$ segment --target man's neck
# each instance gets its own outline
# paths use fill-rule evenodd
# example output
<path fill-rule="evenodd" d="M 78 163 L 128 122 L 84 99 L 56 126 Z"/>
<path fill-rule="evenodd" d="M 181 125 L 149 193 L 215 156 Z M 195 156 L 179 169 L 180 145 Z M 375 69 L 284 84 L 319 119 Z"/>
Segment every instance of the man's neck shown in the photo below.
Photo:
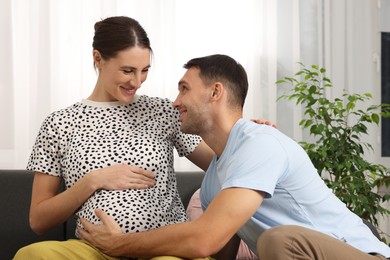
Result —
<path fill-rule="evenodd" d="M 201 134 L 202 138 L 208 145 L 217 155 L 219 157 L 221 156 L 226 146 L 231 130 L 236 123 L 243 116 L 231 116 L 228 118 L 220 118 L 214 121 L 210 129 Z"/>

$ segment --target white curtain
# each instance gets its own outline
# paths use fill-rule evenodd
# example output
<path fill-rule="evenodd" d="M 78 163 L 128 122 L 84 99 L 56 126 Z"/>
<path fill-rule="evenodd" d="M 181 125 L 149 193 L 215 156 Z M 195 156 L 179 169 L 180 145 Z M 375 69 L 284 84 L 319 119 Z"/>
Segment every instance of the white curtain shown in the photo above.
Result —
<path fill-rule="evenodd" d="M 149 34 L 154 52 L 152 69 L 140 92 L 146 95 L 175 98 L 177 91 L 177 82 L 184 72 L 182 66 L 189 58 L 216 53 L 224 53 L 232 56 L 244 65 L 248 72 L 250 87 L 244 111 L 246 118 L 267 118 L 277 123 L 282 131 L 297 140 L 307 138 L 298 125 L 302 112 L 291 102 L 276 102 L 276 98 L 284 91 L 283 86 L 277 87 L 274 82 L 285 75 L 292 75 L 298 68 L 298 61 L 326 66 L 336 87 L 328 95 L 337 96 L 345 89 L 351 92 L 372 92 L 376 103 L 380 101 L 379 74 L 378 68 L 379 42 L 378 1 L 354 0 L 151 0 L 1 0 L 0 5 L 0 27 L 2 39 L 0 43 L 0 168 L 24 168 L 40 125 L 45 117 L 52 111 L 68 106 L 88 96 L 93 89 L 96 77 L 92 64 L 92 50 L 93 26 L 96 21 L 114 15 L 125 15 L 133 17 L 141 23 Z M 370 136 L 368 141 L 379 148 L 379 129 L 372 129 L 376 134 Z M 185 160 L 177 164 L 178 169 L 189 169 L 189 164 Z M 370 155 L 374 161 L 382 160 L 376 153 Z"/>
<path fill-rule="evenodd" d="M 0 82 L 1 86 L 0 107 L 1 124 L 0 133 L 0 168 L 24 168 L 39 128 L 43 120 L 50 112 L 66 107 L 88 96 L 93 89 L 96 77 L 92 64 L 92 50 L 93 26 L 96 21 L 114 15 L 125 15 L 135 18 L 144 26 L 150 37 L 154 54 L 152 69 L 147 80 L 141 89 L 140 93 L 174 99 L 177 93 L 177 82 L 184 72 L 183 64 L 191 58 L 216 53 L 228 54 L 238 60 L 247 70 L 251 87 L 249 91 L 244 112 L 246 118 L 266 118 L 276 122 L 276 88 L 278 55 L 295 56 L 294 61 L 298 61 L 299 39 L 291 34 L 288 39 L 287 51 L 278 54 L 281 45 L 278 39 L 278 17 L 287 17 L 287 24 L 295 27 L 293 32 L 298 30 L 298 1 L 286 1 L 293 9 L 288 8 L 274 0 L 245 0 L 241 1 L 225 0 L 160 0 L 56 0 L 2 0 L 0 4 L 1 36 Z M 193 166 L 184 159 L 176 160 L 176 169 L 190 170 Z"/>

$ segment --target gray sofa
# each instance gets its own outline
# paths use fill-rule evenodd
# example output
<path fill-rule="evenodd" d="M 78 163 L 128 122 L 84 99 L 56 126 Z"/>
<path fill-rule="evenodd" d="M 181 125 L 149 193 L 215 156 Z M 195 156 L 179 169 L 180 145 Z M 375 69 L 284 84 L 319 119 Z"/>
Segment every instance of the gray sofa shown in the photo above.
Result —
<path fill-rule="evenodd" d="M 33 174 L 31 171 L 23 170 L 0 170 L 0 208 L 1 212 L 0 219 L 0 259 L 11 259 L 19 248 L 32 243 L 45 240 L 64 240 L 74 237 L 75 221 L 71 218 L 61 226 L 51 230 L 43 236 L 39 236 L 32 232 L 29 226 L 29 220 L 28 220 Z M 179 192 L 184 205 L 187 206 L 193 193 L 199 188 L 204 175 L 204 172 L 176 172 Z"/>
<path fill-rule="evenodd" d="M 33 175 L 32 171 L 22 170 L 0 170 L 0 207 L 1 211 L 0 220 L 0 260 L 6 260 L 11 259 L 19 248 L 32 243 L 45 240 L 64 240 L 74 237 L 75 221 L 71 218 L 61 226 L 51 230 L 43 236 L 39 236 L 32 232 L 30 228 L 28 219 Z M 200 187 L 204 174 L 203 172 L 176 172 L 179 193 L 186 208 L 194 192 Z M 365 221 L 375 235 L 379 237 L 377 230 L 369 223 Z"/>

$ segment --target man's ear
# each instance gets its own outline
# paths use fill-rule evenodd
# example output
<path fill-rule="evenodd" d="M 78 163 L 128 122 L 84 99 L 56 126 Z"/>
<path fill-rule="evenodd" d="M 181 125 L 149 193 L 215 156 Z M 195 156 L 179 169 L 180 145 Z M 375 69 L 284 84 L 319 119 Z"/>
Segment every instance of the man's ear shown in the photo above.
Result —
<path fill-rule="evenodd" d="M 223 84 L 219 82 L 215 82 L 212 87 L 212 99 L 217 100 L 221 98 L 223 94 L 224 90 L 224 88 Z"/>
<path fill-rule="evenodd" d="M 97 68 L 101 68 L 100 67 L 102 63 L 103 59 L 99 51 L 97 50 L 93 50 L 93 55 L 94 63 Z"/>

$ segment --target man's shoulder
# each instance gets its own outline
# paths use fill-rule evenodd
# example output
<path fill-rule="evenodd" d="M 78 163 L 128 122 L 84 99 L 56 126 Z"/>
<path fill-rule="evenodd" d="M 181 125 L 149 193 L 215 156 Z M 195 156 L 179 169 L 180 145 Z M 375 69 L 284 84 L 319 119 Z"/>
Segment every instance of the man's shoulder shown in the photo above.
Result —
<path fill-rule="evenodd" d="M 284 134 L 280 132 L 280 131 L 273 127 L 268 125 L 255 123 L 249 120 L 243 119 L 242 119 L 236 123 L 231 132 L 233 136 L 236 136 L 242 140 L 240 141 L 245 141 L 249 142 L 258 140 L 267 139 L 274 139 L 276 140 L 284 136 Z"/>

